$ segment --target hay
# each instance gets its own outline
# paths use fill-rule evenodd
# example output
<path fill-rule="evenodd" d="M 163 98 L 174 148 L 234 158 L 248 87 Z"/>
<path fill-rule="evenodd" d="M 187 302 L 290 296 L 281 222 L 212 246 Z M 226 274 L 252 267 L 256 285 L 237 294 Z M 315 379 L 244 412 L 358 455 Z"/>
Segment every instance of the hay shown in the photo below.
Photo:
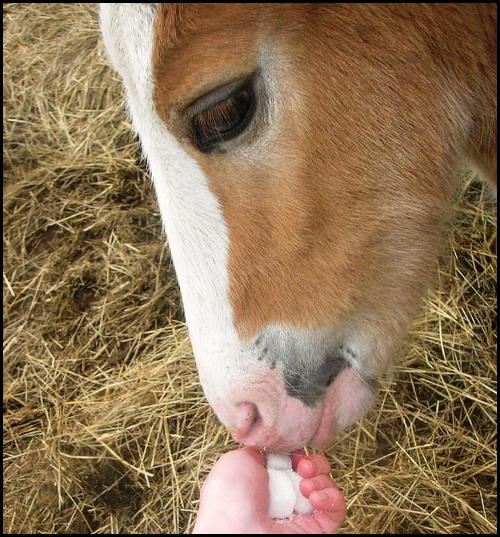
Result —
<path fill-rule="evenodd" d="M 219 455 L 236 446 L 214 417 L 202 394 L 179 304 L 179 296 L 150 183 L 123 110 L 121 89 L 100 51 L 94 4 L 4 4 L 4 533 L 139 533 L 190 532 L 195 518 L 200 484 Z M 339 437 L 328 453 L 333 463 L 333 474 L 348 499 L 349 513 L 343 533 L 496 533 L 496 331 L 495 327 L 496 237 L 494 211 L 481 186 L 468 179 L 464 185 L 449 253 L 440 260 L 437 289 L 429 294 L 424 314 L 414 323 L 408 350 L 401 357 L 395 378 L 384 381 L 376 408 L 353 429 Z"/>

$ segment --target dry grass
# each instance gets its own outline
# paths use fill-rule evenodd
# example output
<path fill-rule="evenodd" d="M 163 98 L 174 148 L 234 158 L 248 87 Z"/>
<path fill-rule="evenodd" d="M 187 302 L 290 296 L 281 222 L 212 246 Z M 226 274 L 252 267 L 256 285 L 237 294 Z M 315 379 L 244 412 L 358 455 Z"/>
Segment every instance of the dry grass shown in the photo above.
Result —
<path fill-rule="evenodd" d="M 4 4 L 4 485 L 4 533 L 169 533 L 190 531 L 195 517 L 200 483 L 220 454 L 235 446 L 204 401 L 179 305 L 178 293 L 153 194 L 121 104 L 122 92 L 100 51 L 94 4 Z M 384 382 L 377 407 L 358 426 L 341 436 L 328 452 L 334 465 L 334 476 L 348 498 L 349 514 L 343 533 L 496 533 L 496 251 L 495 212 L 480 186 L 468 180 L 461 197 L 449 253 L 440 260 L 437 290 L 429 294 L 424 314 L 414 323 L 410 344 L 398 367 L 397 380 Z"/>

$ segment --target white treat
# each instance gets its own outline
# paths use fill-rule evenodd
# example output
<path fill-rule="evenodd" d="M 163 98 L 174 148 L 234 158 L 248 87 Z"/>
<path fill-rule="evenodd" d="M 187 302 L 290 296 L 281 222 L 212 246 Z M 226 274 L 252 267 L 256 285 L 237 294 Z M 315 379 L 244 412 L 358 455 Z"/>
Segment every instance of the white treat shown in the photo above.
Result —
<path fill-rule="evenodd" d="M 277 470 L 281 470 L 292 469 L 292 464 L 290 456 L 283 454 L 278 454 L 270 453 L 267 457 L 267 467 L 273 469 Z"/>
<path fill-rule="evenodd" d="M 313 513 L 314 509 L 309 500 L 309 499 L 303 496 L 300 491 L 299 485 L 302 478 L 299 474 L 293 471 L 289 471 L 288 474 L 294 485 L 296 493 L 295 512 L 301 514 L 308 514 Z"/>
<path fill-rule="evenodd" d="M 293 471 L 290 457 L 286 455 L 276 454 L 270 454 L 267 458 L 267 466 L 269 477 L 269 491 L 270 495 L 269 514 L 272 518 L 276 518 L 281 519 L 290 517 L 294 512 L 302 514 L 312 513 L 313 509 L 308 499 L 303 496 L 300 492 L 299 487 L 301 476 Z"/>
<path fill-rule="evenodd" d="M 269 488 L 270 494 L 269 513 L 272 518 L 286 518 L 292 515 L 295 506 L 296 498 L 296 493 L 291 481 L 286 472 L 278 470 L 268 469 L 269 479 Z"/>

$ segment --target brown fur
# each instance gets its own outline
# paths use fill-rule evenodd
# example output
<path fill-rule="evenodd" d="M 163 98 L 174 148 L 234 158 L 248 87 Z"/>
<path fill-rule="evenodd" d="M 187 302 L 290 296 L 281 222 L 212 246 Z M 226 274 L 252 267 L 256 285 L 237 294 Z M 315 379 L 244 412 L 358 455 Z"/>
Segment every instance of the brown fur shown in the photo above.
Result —
<path fill-rule="evenodd" d="M 268 323 L 280 321 L 303 327 L 325 327 L 341 323 L 368 322 L 396 339 L 416 310 L 423 289 L 427 286 L 441 242 L 455 184 L 454 172 L 463 159 L 472 159 L 491 181 L 496 183 L 496 4 L 216 4 L 188 4 L 184 10 L 163 6 L 157 15 L 154 60 L 157 105 L 161 117 L 203 169 L 222 206 L 229 231 L 230 296 L 237 329 L 243 338 L 251 337 Z M 263 120 L 249 146 L 214 154 L 202 154 L 192 146 L 182 125 L 181 110 L 200 94 L 252 73 L 262 58 L 277 88 L 273 120 L 269 125 Z"/>

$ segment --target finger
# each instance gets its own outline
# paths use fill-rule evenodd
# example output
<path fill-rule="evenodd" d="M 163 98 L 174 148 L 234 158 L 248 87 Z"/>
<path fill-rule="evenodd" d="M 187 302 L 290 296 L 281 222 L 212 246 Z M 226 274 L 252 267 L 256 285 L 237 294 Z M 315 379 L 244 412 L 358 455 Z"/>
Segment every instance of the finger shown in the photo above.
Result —
<path fill-rule="evenodd" d="M 304 451 L 305 450 L 300 449 L 298 450 L 297 450 L 291 454 L 292 467 L 294 471 L 297 471 L 297 466 L 300 460 L 301 460 L 307 456 Z"/>
<path fill-rule="evenodd" d="M 327 534 L 336 533 L 345 520 L 346 515 L 345 510 L 341 512 L 319 512 L 315 514 L 314 518 L 321 529 L 321 533 Z"/>
<path fill-rule="evenodd" d="M 321 490 L 316 490 L 310 493 L 309 499 L 313 507 L 318 510 L 327 511 L 335 511 L 339 509 L 339 505 L 345 505 L 345 502 L 341 493 L 338 489 L 332 488 L 326 488 Z"/>
<path fill-rule="evenodd" d="M 297 472 L 301 475 L 306 478 L 310 478 L 320 474 L 328 474 L 330 471 L 330 465 L 328 461 L 324 456 L 320 455 L 310 455 L 305 458 L 301 459 L 298 463 L 297 468 Z"/>
<path fill-rule="evenodd" d="M 309 497 L 309 496 L 313 491 L 318 490 L 334 487 L 334 484 L 331 478 L 323 474 L 310 478 L 306 478 L 302 480 L 299 485 L 300 491 L 305 497 Z"/>
<path fill-rule="evenodd" d="M 341 492 L 337 489 L 329 489 L 333 491 L 332 498 L 333 509 L 329 511 L 319 511 L 315 512 L 314 517 L 321 528 L 323 533 L 335 533 L 337 531 L 344 521 L 346 516 L 346 505 L 345 500 Z"/>

